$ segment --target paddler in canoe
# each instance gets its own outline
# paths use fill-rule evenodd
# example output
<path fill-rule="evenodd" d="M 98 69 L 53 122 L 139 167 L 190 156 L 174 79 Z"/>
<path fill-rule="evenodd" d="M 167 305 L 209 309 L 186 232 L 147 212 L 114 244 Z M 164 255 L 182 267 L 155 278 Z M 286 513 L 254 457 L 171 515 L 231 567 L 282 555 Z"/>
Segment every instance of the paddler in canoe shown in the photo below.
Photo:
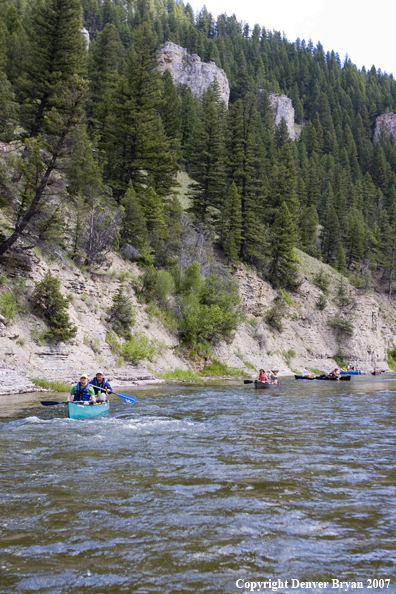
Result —
<path fill-rule="evenodd" d="M 275 368 L 276 369 L 272 369 L 268 374 L 268 378 L 271 383 L 278 384 L 279 384 L 278 378 L 278 374 L 277 376 L 279 370 Z"/>
<path fill-rule="evenodd" d="M 89 377 L 85 374 L 81 374 L 79 382 L 71 388 L 70 393 L 68 397 L 68 401 L 80 402 L 82 401 L 87 403 L 91 402 L 95 403 L 96 401 L 95 392 L 93 386 L 89 385 Z"/>
<path fill-rule="evenodd" d="M 269 382 L 269 379 L 266 374 L 264 370 L 262 369 L 259 370 L 259 375 L 257 379 L 257 381 L 264 382 Z"/>
<path fill-rule="evenodd" d="M 109 382 L 105 378 L 103 371 L 99 370 L 96 375 L 88 384 L 93 386 L 97 402 L 107 402 L 108 398 L 108 394 L 113 392 L 112 388 Z"/>
<path fill-rule="evenodd" d="M 316 378 L 316 374 L 313 374 L 308 371 L 307 367 L 305 367 L 302 372 L 301 374 L 302 378 L 306 378 L 311 379 Z"/>

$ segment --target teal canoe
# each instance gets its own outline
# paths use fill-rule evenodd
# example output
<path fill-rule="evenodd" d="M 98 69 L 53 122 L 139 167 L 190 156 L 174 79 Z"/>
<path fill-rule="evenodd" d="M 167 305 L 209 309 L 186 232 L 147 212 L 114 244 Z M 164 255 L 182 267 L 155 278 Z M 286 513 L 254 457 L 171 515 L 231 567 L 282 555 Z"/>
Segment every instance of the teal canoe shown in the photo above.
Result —
<path fill-rule="evenodd" d="M 81 402 L 67 402 L 68 410 L 68 418 L 75 419 L 88 418 L 101 416 L 109 412 L 109 402 L 97 404 L 85 404 Z"/>

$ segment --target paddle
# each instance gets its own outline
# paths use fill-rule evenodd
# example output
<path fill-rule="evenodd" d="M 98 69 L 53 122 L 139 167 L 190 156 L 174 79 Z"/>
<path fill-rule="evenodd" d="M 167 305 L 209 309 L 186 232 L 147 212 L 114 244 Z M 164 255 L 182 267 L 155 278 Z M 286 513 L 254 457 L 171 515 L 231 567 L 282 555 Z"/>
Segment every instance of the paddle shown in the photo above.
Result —
<path fill-rule="evenodd" d="M 125 402 L 129 404 L 133 404 L 137 401 L 136 397 L 130 395 L 124 394 L 120 394 L 113 392 L 112 393 L 116 395 L 120 398 Z M 67 404 L 67 402 L 57 401 L 41 401 L 42 406 L 52 406 L 60 404 Z M 96 388 L 105 392 L 106 392 L 106 389 L 98 387 L 99 386 L 93 386 Z"/>
<path fill-rule="evenodd" d="M 249 384 L 254 383 L 254 380 L 244 380 L 244 384 Z"/>
<path fill-rule="evenodd" d="M 112 393 L 116 395 L 120 398 L 125 402 L 130 403 L 128 404 L 133 404 L 137 401 L 136 397 L 130 395 L 124 394 L 120 394 L 113 392 Z M 106 392 L 108 391 L 104 388 L 101 388 L 97 386 L 92 386 L 96 389 L 98 389 L 102 391 Z"/>

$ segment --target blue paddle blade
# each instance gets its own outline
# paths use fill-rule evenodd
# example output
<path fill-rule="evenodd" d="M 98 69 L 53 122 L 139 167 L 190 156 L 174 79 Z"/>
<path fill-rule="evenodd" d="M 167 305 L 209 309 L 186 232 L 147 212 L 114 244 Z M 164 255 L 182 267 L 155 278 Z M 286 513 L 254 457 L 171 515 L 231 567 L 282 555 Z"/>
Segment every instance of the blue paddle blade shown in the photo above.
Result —
<path fill-rule="evenodd" d="M 130 395 L 124 394 L 117 394 L 119 393 L 115 394 L 122 399 L 124 401 L 130 404 L 134 404 L 136 401 L 137 400 L 136 397 Z"/>
<path fill-rule="evenodd" d="M 51 406 L 61 404 L 67 404 L 67 402 L 55 401 L 41 401 L 41 404 L 44 406 Z"/>

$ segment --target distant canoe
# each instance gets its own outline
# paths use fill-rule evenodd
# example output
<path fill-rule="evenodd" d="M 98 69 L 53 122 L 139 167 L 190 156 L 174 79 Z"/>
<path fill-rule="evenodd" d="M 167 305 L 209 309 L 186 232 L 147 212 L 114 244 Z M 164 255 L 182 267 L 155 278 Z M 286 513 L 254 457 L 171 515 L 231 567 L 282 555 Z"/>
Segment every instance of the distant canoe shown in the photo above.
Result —
<path fill-rule="evenodd" d="M 339 378 L 335 377 L 327 377 L 324 375 L 318 376 L 314 378 L 310 378 L 304 377 L 300 375 L 295 374 L 295 379 L 311 380 L 315 380 L 336 381 L 338 380 L 343 381 L 350 381 L 351 378 L 350 375 L 344 376 Z"/>
<path fill-rule="evenodd" d="M 295 379 L 310 380 L 318 379 L 315 377 L 309 377 L 295 374 Z"/>
<path fill-rule="evenodd" d="M 343 375 L 363 375 L 363 372 L 359 370 L 355 370 L 349 371 L 340 370 L 340 374 Z"/>
<path fill-rule="evenodd" d="M 76 419 L 96 417 L 101 416 L 109 412 L 109 402 L 102 403 L 98 404 L 85 404 L 82 402 L 68 402 L 68 417 L 72 419 Z"/>
<path fill-rule="evenodd" d="M 268 388 L 269 387 L 277 386 L 279 385 L 279 381 L 278 383 L 267 382 L 263 382 L 256 380 L 254 383 L 256 389 Z"/>

